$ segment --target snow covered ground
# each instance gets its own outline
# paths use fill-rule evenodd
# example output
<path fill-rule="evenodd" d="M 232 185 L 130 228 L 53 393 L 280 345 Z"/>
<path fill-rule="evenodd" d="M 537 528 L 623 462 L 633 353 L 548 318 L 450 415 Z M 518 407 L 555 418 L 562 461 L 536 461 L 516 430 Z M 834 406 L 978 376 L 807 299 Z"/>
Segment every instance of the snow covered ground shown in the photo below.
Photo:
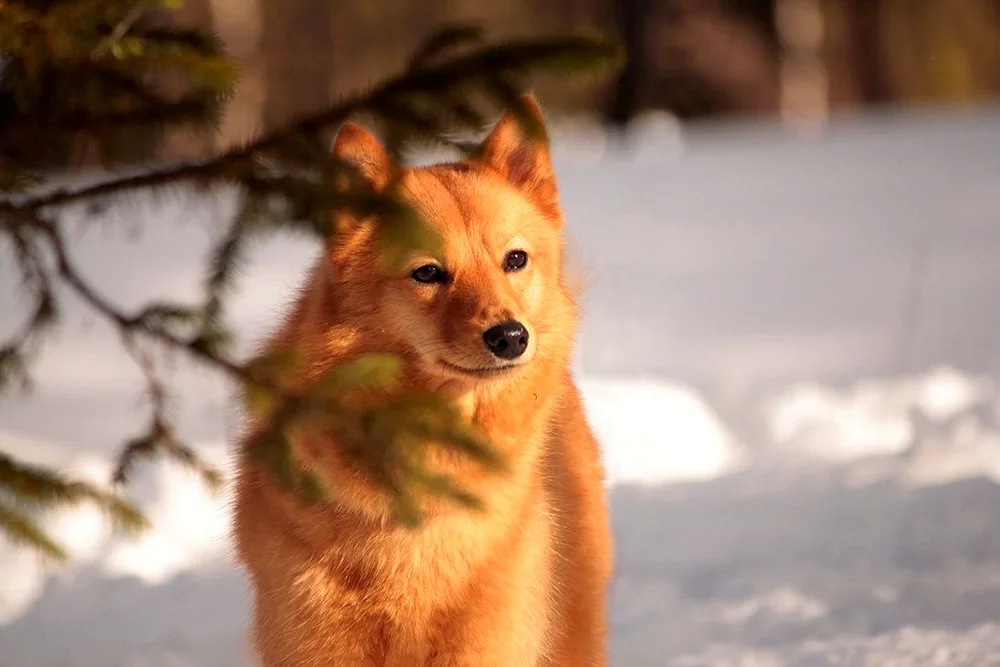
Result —
<path fill-rule="evenodd" d="M 722 126 L 679 132 L 669 121 L 646 122 L 632 151 L 616 150 L 595 133 L 567 135 L 559 140 L 557 159 L 579 265 L 589 278 L 578 370 L 592 422 L 603 443 L 610 479 L 618 567 L 611 599 L 613 664 L 619 667 L 1000 665 L 1000 225 L 1000 108 L 974 112 L 844 119 L 823 135 L 802 138 L 772 126 Z M 227 559 L 225 497 L 211 498 L 188 474 L 168 464 L 144 467 L 136 489 L 156 528 L 134 542 L 108 537 L 98 516 L 86 509 L 48 519 L 77 556 L 74 566 L 50 573 L 0 539 L 0 663 L 5 667 L 79 666 L 88 667 L 246 666 L 247 585 Z M 36 396 L 0 403 L 0 447 L 97 477 L 107 472 L 107 452 L 141 427 L 140 379 L 104 325 L 78 310 L 40 361 Z M 80 209 L 69 214 L 87 225 L 73 245 L 82 265 L 123 304 L 137 303 L 154 293 L 194 293 L 202 257 L 188 249 L 232 209 L 226 196 L 209 203 L 177 195 L 117 207 L 101 218 L 143 232 L 137 243 Z M 266 331 L 312 250 L 291 242 L 263 247 L 242 283 L 233 316 L 248 339 Z M 172 376 L 187 398 L 179 408 L 184 433 L 225 465 L 226 399 L 219 379 L 180 366 Z M 16 322 L 7 274 L 0 281 L 0 335 Z"/>

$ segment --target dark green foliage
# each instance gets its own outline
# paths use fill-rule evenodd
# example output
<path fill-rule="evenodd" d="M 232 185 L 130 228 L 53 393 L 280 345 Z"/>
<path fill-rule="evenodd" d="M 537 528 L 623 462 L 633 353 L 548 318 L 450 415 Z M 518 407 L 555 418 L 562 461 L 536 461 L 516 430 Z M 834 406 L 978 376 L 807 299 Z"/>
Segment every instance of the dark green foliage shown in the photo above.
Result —
<path fill-rule="evenodd" d="M 61 559 L 66 556 L 60 546 L 37 527 L 30 512 L 63 506 L 74 505 L 84 501 L 92 502 L 103 509 L 116 528 L 131 532 L 144 528 L 147 524 L 146 520 L 138 510 L 114 493 L 80 481 L 72 481 L 55 472 L 40 467 L 21 464 L 0 452 L 0 527 L 10 540 L 33 547 L 46 556 L 55 559 Z"/>
<path fill-rule="evenodd" d="M 320 481 L 296 464 L 288 438 L 289 431 L 298 428 L 314 430 L 332 435 L 349 456 L 393 496 L 398 518 L 406 525 L 417 526 L 421 517 L 413 493 L 419 490 L 440 494 L 471 508 L 478 507 L 478 500 L 450 479 L 432 474 L 425 468 L 423 458 L 430 442 L 467 456 L 492 470 L 503 470 L 504 462 L 452 406 L 432 394 L 392 394 L 399 373 L 399 359 L 389 354 L 368 354 L 331 369 L 313 380 L 305 388 L 280 395 L 249 382 L 246 403 L 266 425 L 255 433 L 248 446 L 249 455 L 269 468 L 288 491 L 298 492 L 305 502 L 321 502 Z M 297 371 L 301 356 L 290 350 L 282 350 L 252 362 L 252 367 L 265 384 Z M 374 407 L 346 407 L 339 398 L 344 392 L 361 389 L 384 394 Z"/>
<path fill-rule="evenodd" d="M 66 149 L 84 136 L 94 141 L 108 165 L 129 157 L 116 149 L 155 140 L 165 129 L 186 125 L 210 130 L 235 82 L 236 68 L 216 38 L 147 19 L 148 13 L 171 7 L 169 0 L 26 0 L 0 3 L 0 51 L 10 58 L 0 83 L 0 249 L 8 251 L 21 281 L 20 290 L 31 305 L 21 328 L 0 345 L 0 389 L 25 391 L 30 383 L 30 365 L 58 320 L 60 296 L 67 289 L 118 330 L 124 347 L 145 375 L 149 410 L 148 426 L 124 444 L 114 476 L 115 491 L 106 491 L 0 456 L 0 531 L 51 556 L 63 555 L 55 541 L 37 527 L 37 512 L 88 501 L 99 504 L 121 528 L 141 528 L 143 519 L 119 494 L 137 460 L 166 455 L 199 471 L 210 485 L 221 479 L 173 430 L 170 395 L 152 351 L 159 346 L 178 351 L 228 376 L 242 387 L 248 410 L 262 424 L 248 447 L 249 455 L 265 463 L 275 478 L 307 504 L 322 503 L 326 493 L 319 479 L 295 459 L 287 435 L 297 429 L 319 430 L 334 435 L 352 458 L 391 494 L 404 524 L 419 525 L 416 493 L 437 493 L 472 508 L 478 501 L 453 481 L 433 475 L 423 466 L 428 443 L 468 455 L 491 470 L 503 470 L 503 460 L 450 405 L 433 395 L 411 395 L 394 392 L 400 360 L 383 354 L 362 357 L 304 383 L 289 381 L 302 372 L 302 356 L 289 349 L 244 362 L 232 356 L 225 307 L 249 242 L 269 235 L 294 233 L 320 239 L 336 233 L 332 221 L 345 212 L 381 225 L 382 257 L 389 266 L 415 245 L 434 252 L 438 241 L 393 189 L 375 196 L 351 167 L 332 156 L 327 141 L 339 124 L 360 113 L 374 120 L 397 155 L 425 143 L 459 147 L 454 135 L 480 131 L 495 110 L 513 110 L 529 129 L 537 125 L 519 97 L 527 76 L 541 70 L 583 74 L 614 59 L 617 50 L 594 37 L 566 37 L 483 46 L 476 28 L 450 27 L 428 39 L 399 75 L 317 114 L 301 118 L 211 159 L 121 176 L 74 189 L 38 190 L 45 177 L 12 137 L 49 135 L 44 143 L 26 144 L 35 156 Z M 182 185 L 202 188 L 237 187 L 244 195 L 243 211 L 221 231 L 208 259 L 202 300 L 194 305 L 161 300 L 128 312 L 104 296 L 77 267 L 58 213 L 68 203 L 89 202 L 98 206 L 125 192 Z M 383 398 L 366 408 L 347 406 L 344 391 L 360 389 Z"/>
<path fill-rule="evenodd" d="M 0 155 L 25 164 L 60 164 L 64 155 L 90 151 L 107 164 L 135 160 L 149 154 L 166 129 L 182 126 L 212 132 L 236 80 L 237 70 L 217 36 L 169 28 L 154 19 L 177 3 L 166 0 L 13 0 L 0 3 L 0 52 L 8 58 L 0 84 Z"/>

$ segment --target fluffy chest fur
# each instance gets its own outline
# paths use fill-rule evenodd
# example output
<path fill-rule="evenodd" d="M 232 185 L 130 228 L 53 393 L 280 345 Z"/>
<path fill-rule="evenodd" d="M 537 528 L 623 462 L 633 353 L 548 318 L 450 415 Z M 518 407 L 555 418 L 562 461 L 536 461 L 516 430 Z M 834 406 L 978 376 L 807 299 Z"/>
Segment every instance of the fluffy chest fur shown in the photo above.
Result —
<path fill-rule="evenodd" d="M 503 638 L 492 650 L 522 661 L 502 664 L 534 664 L 543 653 L 556 599 L 551 585 L 556 551 L 551 500 L 538 460 L 522 460 L 505 477 L 480 490 L 487 502 L 482 513 L 456 509 L 434 515 L 418 532 L 364 519 L 340 506 L 306 510 L 268 486 L 264 471 L 247 469 L 243 488 L 257 488 L 243 497 L 237 514 L 242 553 L 253 554 L 251 572 L 258 592 L 258 613 L 264 612 L 266 634 L 282 637 L 280 652 L 298 656 L 296 664 L 340 664 L 310 661 L 316 656 L 343 655 L 344 664 L 401 665 L 434 664 L 435 656 L 446 655 L 472 617 Z M 546 428 L 538 429 L 538 452 L 543 450 Z"/>

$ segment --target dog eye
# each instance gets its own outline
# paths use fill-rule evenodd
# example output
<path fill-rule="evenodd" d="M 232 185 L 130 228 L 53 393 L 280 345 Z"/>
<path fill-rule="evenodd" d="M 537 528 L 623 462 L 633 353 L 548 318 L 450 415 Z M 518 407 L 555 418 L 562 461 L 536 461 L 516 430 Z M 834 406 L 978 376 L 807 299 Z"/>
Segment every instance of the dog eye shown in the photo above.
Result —
<path fill-rule="evenodd" d="M 417 268 L 411 273 L 411 277 L 416 281 L 422 283 L 435 283 L 444 282 L 446 275 L 445 271 L 436 265 L 429 264 Z"/>
<path fill-rule="evenodd" d="M 527 263 L 528 257 L 526 252 L 518 250 L 508 252 L 504 260 L 503 267 L 505 271 L 510 272 L 518 271 L 524 268 Z"/>

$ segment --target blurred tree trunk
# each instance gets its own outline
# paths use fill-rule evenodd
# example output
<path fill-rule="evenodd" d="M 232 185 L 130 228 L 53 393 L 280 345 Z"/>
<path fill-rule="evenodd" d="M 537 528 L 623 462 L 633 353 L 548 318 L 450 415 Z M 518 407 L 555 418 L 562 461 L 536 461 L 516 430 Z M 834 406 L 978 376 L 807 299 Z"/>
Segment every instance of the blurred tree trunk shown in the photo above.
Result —
<path fill-rule="evenodd" d="M 880 0 L 847 0 L 846 5 L 847 24 L 852 46 L 856 82 L 861 102 L 867 105 L 887 102 L 894 96 L 885 65 L 882 16 L 883 4 Z"/>
<path fill-rule="evenodd" d="M 605 114 L 605 120 L 613 127 L 623 130 L 640 109 L 642 88 L 648 77 L 648 65 L 646 27 L 649 23 L 650 10 L 651 4 L 650 0 L 615 0 L 614 5 L 614 17 L 619 38 L 626 53 L 627 59 L 614 86 Z"/>
<path fill-rule="evenodd" d="M 776 16 L 777 12 L 777 0 L 729 0 L 729 10 L 738 15 L 744 16 L 754 24 L 768 47 L 776 52 L 780 49 L 780 41 L 778 33 Z"/>
<path fill-rule="evenodd" d="M 172 159 L 184 159 L 204 157 L 212 153 L 214 146 L 214 136 L 206 131 L 198 132 L 183 130 L 175 130 L 167 133 L 157 152 L 161 158 Z M 182 4 L 163 18 L 176 27 L 209 31 L 214 30 L 214 17 L 210 0 L 185 0 Z M 168 90 L 173 86 L 173 82 L 168 81 L 164 83 Z"/>
<path fill-rule="evenodd" d="M 265 95 L 262 118 L 265 127 L 272 128 L 304 114 L 317 111 L 330 103 L 333 71 L 332 66 L 333 42 L 333 0 L 260 0 L 261 12 L 261 48 L 264 60 L 264 77 Z"/>
<path fill-rule="evenodd" d="M 264 98 L 264 60 L 260 45 L 261 21 L 261 8 L 258 0 L 211 0 L 217 34 L 224 40 L 231 55 L 238 60 L 241 70 L 240 82 L 227 105 L 216 142 L 216 150 L 222 150 L 246 142 L 259 132 Z"/>

